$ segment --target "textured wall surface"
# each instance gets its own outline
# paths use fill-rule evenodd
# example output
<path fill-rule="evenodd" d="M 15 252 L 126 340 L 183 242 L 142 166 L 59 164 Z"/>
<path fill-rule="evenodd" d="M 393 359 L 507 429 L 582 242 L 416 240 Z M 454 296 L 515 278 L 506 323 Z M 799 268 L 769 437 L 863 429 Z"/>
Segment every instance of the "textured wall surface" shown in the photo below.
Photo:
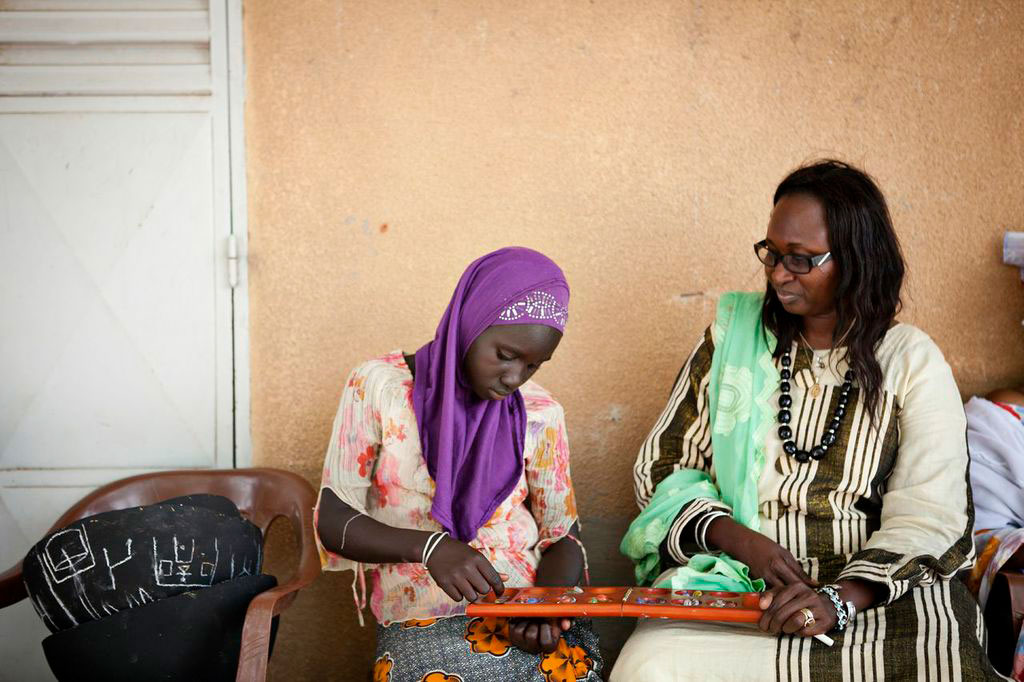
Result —
<path fill-rule="evenodd" d="M 628 582 L 628 569 L 611 549 L 633 510 L 630 469 L 638 445 L 660 410 L 674 376 L 725 290 L 761 288 L 763 277 L 750 245 L 763 236 L 774 186 L 794 165 L 830 154 L 861 165 L 875 176 L 888 196 L 910 268 L 904 319 L 926 329 L 944 350 L 965 395 L 1024 379 L 1024 294 L 1016 271 L 999 263 L 1001 232 L 1024 227 L 1024 4 L 1017 2 L 708 2 L 688 1 L 452 2 L 246 2 L 245 12 L 254 462 L 292 469 L 316 481 L 343 378 L 355 363 L 395 348 L 412 350 L 428 340 L 464 265 L 487 250 L 514 243 L 544 250 L 563 266 L 573 288 L 570 328 L 554 360 L 537 376 L 566 406 L 584 529 L 598 580 Z M 273 679 L 362 679 L 372 652 L 372 630 L 356 626 L 348 576 L 328 575 L 304 593 L 284 618 L 272 669 Z"/>

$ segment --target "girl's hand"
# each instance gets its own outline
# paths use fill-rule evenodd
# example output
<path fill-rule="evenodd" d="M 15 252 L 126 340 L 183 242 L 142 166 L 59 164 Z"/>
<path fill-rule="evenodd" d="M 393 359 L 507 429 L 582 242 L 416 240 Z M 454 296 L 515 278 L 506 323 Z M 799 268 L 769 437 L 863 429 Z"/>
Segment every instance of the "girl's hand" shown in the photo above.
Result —
<path fill-rule="evenodd" d="M 521 619 L 515 618 L 510 620 L 509 627 L 510 642 L 514 646 L 533 655 L 541 652 L 550 653 L 556 650 L 558 642 L 564 632 L 571 628 L 572 620 L 565 618 L 541 619 Z"/>
<path fill-rule="evenodd" d="M 830 631 L 837 624 L 837 615 L 834 605 L 828 597 L 819 593 L 804 583 L 795 583 L 790 585 L 775 587 L 765 593 L 760 600 L 760 607 L 765 611 L 758 624 L 760 629 L 771 634 L 783 633 L 804 636 L 812 636 Z M 807 613 L 801 609 L 808 609 L 813 617 L 813 623 L 806 625 Z"/>
<path fill-rule="evenodd" d="M 749 529 L 728 517 L 721 517 L 712 521 L 707 533 L 709 542 L 748 566 L 753 577 L 764 579 L 769 587 L 774 587 L 801 584 L 817 587 L 818 583 L 809 576 L 789 551 L 759 532 Z"/>
<path fill-rule="evenodd" d="M 437 584 L 450 598 L 457 602 L 463 599 L 472 603 L 492 590 L 499 597 L 504 589 L 502 579 L 490 563 L 481 553 L 464 543 L 447 536 L 442 539 L 429 558 L 426 568 Z"/>

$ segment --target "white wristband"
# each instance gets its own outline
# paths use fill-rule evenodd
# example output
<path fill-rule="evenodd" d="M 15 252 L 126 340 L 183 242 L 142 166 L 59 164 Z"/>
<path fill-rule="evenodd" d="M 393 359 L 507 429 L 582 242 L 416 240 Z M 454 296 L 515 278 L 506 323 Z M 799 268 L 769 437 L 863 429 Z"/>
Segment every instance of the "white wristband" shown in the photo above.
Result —
<path fill-rule="evenodd" d="M 350 523 L 357 518 L 364 515 L 360 512 L 357 512 L 347 520 L 343 526 L 343 531 L 339 548 L 339 551 L 344 549 L 346 542 L 347 530 Z"/>
<path fill-rule="evenodd" d="M 421 555 L 421 563 L 425 564 L 426 562 L 427 553 L 431 546 L 441 532 L 433 532 L 428 538 L 424 544 Z"/>
<path fill-rule="evenodd" d="M 443 541 L 444 538 L 449 536 L 449 533 L 445 531 L 435 532 L 428 540 L 424 547 L 424 551 L 421 563 L 426 567 L 430 557 L 439 544 Z"/>
<path fill-rule="evenodd" d="M 713 521 L 720 517 L 731 515 L 718 509 L 707 513 L 703 519 L 699 522 L 701 525 L 699 529 L 699 534 L 697 534 L 696 541 L 700 549 L 705 552 L 709 552 L 712 550 L 707 546 L 706 537 L 707 531 Z"/>

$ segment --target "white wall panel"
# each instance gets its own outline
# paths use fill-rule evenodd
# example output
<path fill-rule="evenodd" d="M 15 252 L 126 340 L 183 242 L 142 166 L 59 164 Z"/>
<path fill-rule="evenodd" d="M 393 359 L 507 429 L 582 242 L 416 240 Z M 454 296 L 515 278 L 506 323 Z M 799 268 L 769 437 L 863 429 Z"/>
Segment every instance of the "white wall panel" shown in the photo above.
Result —
<path fill-rule="evenodd" d="M 179 468 L 232 466 L 240 443 L 239 462 L 249 463 L 248 385 L 235 392 L 235 373 L 248 382 L 247 332 L 245 291 L 228 286 L 224 244 L 234 230 L 245 253 L 245 214 L 232 208 L 245 204 L 241 121 L 241 1 L 221 0 L 208 7 L 202 0 L 7 0 L 0 4 L 0 292 L 0 377 L 0 572 L 17 560 L 67 506 L 98 485 L 136 473 Z M 27 602 L 0 615 L 0 680 L 51 680 L 39 643 L 46 631 Z"/>

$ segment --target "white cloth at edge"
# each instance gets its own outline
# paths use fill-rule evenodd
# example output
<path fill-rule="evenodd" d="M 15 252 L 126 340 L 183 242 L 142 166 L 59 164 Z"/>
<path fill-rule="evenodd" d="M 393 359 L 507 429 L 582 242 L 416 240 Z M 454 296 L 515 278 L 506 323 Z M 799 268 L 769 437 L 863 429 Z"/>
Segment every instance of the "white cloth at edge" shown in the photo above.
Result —
<path fill-rule="evenodd" d="M 1024 527 L 1024 425 L 1004 409 L 983 398 L 973 396 L 965 406 L 968 425 L 967 436 L 971 461 L 970 474 L 975 506 L 975 530 L 1007 527 Z"/>

